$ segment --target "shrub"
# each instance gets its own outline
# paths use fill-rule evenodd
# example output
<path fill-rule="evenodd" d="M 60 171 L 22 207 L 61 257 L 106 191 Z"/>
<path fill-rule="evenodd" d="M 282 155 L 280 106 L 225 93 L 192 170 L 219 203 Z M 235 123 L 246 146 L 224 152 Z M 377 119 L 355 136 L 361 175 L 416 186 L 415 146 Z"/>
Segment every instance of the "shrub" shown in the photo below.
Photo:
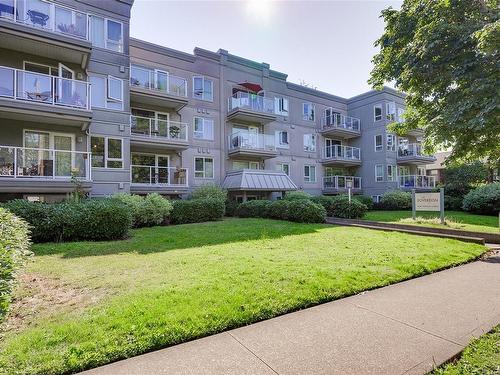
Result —
<path fill-rule="evenodd" d="M 268 217 L 268 213 L 269 207 L 272 202 L 268 200 L 252 200 L 241 203 L 238 207 L 235 214 L 239 217 L 259 217 L 263 218 Z"/>
<path fill-rule="evenodd" d="M 144 198 L 138 195 L 129 194 L 125 193 L 114 194 L 113 198 L 117 199 L 126 205 L 130 210 L 132 217 L 132 226 L 137 228 L 142 226 L 142 218 L 145 214 Z"/>
<path fill-rule="evenodd" d="M 445 210 L 462 210 L 463 200 L 463 196 L 457 197 L 459 196 L 446 195 L 445 194 L 444 199 Z"/>
<path fill-rule="evenodd" d="M 5 209 L 0 208 L 0 298 L 0 323 L 4 318 L 11 300 L 11 296 L 12 287 L 16 277 L 17 272 L 31 254 L 29 250 L 29 233 L 28 224 L 23 220 L 17 217 Z"/>
<path fill-rule="evenodd" d="M 223 218 L 225 209 L 225 202 L 219 199 L 207 198 L 205 199 L 201 199 L 179 200 L 173 201 L 173 209 L 171 217 L 173 224 L 179 224 L 192 223 L 219 220 Z"/>
<path fill-rule="evenodd" d="M 395 190 L 394 191 L 390 191 L 383 194 L 381 198 L 380 203 L 381 207 L 386 210 L 402 210 L 411 209 L 412 205 L 412 200 L 411 193 Z"/>
<path fill-rule="evenodd" d="M 324 207 L 328 216 L 333 216 L 333 207 L 334 197 L 330 196 L 316 196 L 311 198 L 312 202 L 319 204 Z"/>
<path fill-rule="evenodd" d="M 267 214 L 269 218 L 283 220 L 288 220 L 288 213 L 291 202 L 291 201 L 281 199 L 283 200 L 278 200 L 274 201 L 269 205 Z"/>
<path fill-rule="evenodd" d="M 236 211 L 239 204 L 237 201 L 233 200 L 226 200 L 225 205 L 225 215 L 231 217 L 236 216 Z"/>
<path fill-rule="evenodd" d="M 198 187 L 192 191 L 191 195 L 191 199 L 203 199 L 210 198 L 222 200 L 224 203 L 227 198 L 227 191 L 216 185 L 212 184 L 207 184 Z"/>
<path fill-rule="evenodd" d="M 350 203 L 347 195 L 339 195 L 335 197 L 332 208 L 334 217 L 343 218 L 353 219 L 360 218 L 364 216 L 367 210 L 367 206 L 359 201 L 355 199 L 351 199 Z"/>
<path fill-rule="evenodd" d="M 500 210 L 500 182 L 481 186 L 471 191 L 464 197 L 463 202 L 463 209 L 472 212 L 482 214 L 498 214 Z"/>
<path fill-rule="evenodd" d="M 291 201 L 296 200 L 308 200 L 312 198 L 312 197 L 313 196 L 308 193 L 301 191 L 293 191 L 289 192 L 286 192 L 284 197 L 283 199 Z"/>
<path fill-rule="evenodd" d="M 132 226 L 136 228 L 141 227 L 160 225 L 169 219 L 170 214 L 173 208 L 172 203 L 157 193 L 148 194 L 146 197 L 124 193 L 120 193 L 113 196 L 116 199 L 127 205 L 131 212 L 132 216 Z"/>
<path fill-rule="evenodd" d="M 287 218 L 291 221 L 309 223 L 321 223 L 325 221 L 326 217 L 326 211 L 324 207 L 309 200 L 303 199 L 299 199 L 297 200 L 293 200 L 289 202 Z"/>
<path fill-rule="evenodd" d="M 373 199 L 369 196 L 361 195 L 354 195 L 353 198 L 354 199 L 364 204 L 367 208 L 369 210 L 373 209 L 374 205 Z"/>

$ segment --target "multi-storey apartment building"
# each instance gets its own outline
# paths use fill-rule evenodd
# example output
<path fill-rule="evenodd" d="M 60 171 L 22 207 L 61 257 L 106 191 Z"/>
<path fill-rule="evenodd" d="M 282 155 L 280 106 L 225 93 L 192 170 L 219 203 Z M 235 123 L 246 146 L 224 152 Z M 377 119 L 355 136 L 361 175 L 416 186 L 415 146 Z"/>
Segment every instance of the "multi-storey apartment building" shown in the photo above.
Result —
<path fill-rule="evenodd" d="M 354 192 L 378 197 L 385 191 L 395 189 L 428 189 L 434 186 L 433 177 L 425 175 L 424 165 L 434 159 L 421 152 L 421 133 L 415 132 L 403 138 L 387 133 L 387 124 L 400 119 L 404 109 L 404 96 L 389 87 L 347 99 L 288 82 L 286 74 L 272 70 L 270 66 L 233 55 L 224 50 L 213 52 L 198 48 L 189 54 L 128 37 L 131 0 L 93 1 L 0 0 L 0 200 L 21 197 L 46 200 L 61 199 L 75 188 L 75 179 L 93 197 L 105 196 L 118 192 L 146 193 L 155 192 L 171 197 L 184 197 L 195 187 L 209 183 L 222 185 L 238 200 L 280 196 L 285 191 L 299 189 L 315 194 L 337 194 L 351 187 Z"/>

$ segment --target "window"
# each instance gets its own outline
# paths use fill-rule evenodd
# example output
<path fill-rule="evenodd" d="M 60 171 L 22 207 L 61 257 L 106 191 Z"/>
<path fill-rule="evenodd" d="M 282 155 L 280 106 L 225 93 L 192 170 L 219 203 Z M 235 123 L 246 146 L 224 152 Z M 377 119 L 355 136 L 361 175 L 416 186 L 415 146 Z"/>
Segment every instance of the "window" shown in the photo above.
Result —
<path fill-rule="evenodd" d="M 111 168 L 123 168 L 123 154 L 122 139 L 116 138 L 101 137 L 97 136 L 92 136 L 91 139 L 92 163 L 92 167 Z"/>
<path fill-rule="evenodd" d="M 260 165 L 259 162 L 253 161 L 233 161 L 233 170 L 240 170 L 247 169 L 258 170 L 260 169 Z"/>
<path fill-rule="evenodd" d="M 287 175 L 289 176 L 290 174 L 290 165 L 286 163 L 280 163 L 276 165 L 276 169 L 283 172 Z"/>
<path fill-rule="evenodd" d="M 374 140 L 375 138 L 375 150 L 376 152 L 384 150 L 383 149 L 383 139 L 382 135 L 375 135 Z"/>
<path fill-rule="evenodd" d="M 277 147 L 282 148 L 289 148 L 289 140 L 288 138 L 289 136 L 287 131 L 276 131 L 276 141 Z"/>
<path fill-rule="evenodd" d="M 375 165 L 375 181 L 378 182 L 382 182 L 383 180 L 383 165 Z"/>
<path fill-rule="evenodd" d="M 315 108 L 314 104 L 310 103 L 303 103 L 303 119 L 309 121 L 315 121 Z"/>
<path fill-rule="evenodd" d="M 386 144 L 387 151 L 395 151 L 396 149 L 396 136 L 393 134 L 387 134 L 386 136 L 386 140 L 387 146 Z"/>
<path fill-rule="evenodd" d="M 275 112 L 276 114 L 284 116 L 288 116 L 289 108 L 289 103 L 288 99 L 281 97 L 275 97 Z"/>
<path fill-rule="evenodd" d="M 119 22 L 92 15 L 90 17 L 90 37 L 93 46 L 107 49 L 119 52 L 123 52 L 123 25 Z"/>
<path fill-rule="evenodd" d="M 123 80 L 110 76 L 106 78 L 103 76 L 90 76 L 91 90 L 91 103 L 92 107 L 103 108 L 118 110 L 123 110 Z"/>
<path fill-rule="evenodd" d="M 194 76 L 193 79 L 193 98 L 201 100 L 209 101 L 213 101 L 213 81 L 202 76 Z"/>
<path fill-rule="evenodd" d="M 387 165 L 387 181 L 395 181 L 396 177 L 396 166 L 394 165 Z"/>
<path fill-rule="evenodd" d="M 312 134 L 304 134 L 304 139 L 303 137 L 304 143 L 304 151 L 312 152 L 316 151 L 316 135 Z"/>
<path fill-rule="evenodd" d="M 308 183 L 312 183 L 316 182 L 316 166 L 309 165 L 305 165 L 304 168 L 304 182 Z"/>
<path fill-rule="evenodd" d="M 405 122 L 404 115 L 405 109 L 401 108 L 398 108 L 397 111 L 397 121 L 401 123 Z"/>
<path fill-rule="evenodd" d="M 194 139 L 214 140 L 214 120 L 200 117 L 194 117 Z"/>
<path fill-rule="evenodd" d="M 396 107 L 395 102 L 390 102 L 386 103 L 386 118 L 391 121 L 395 121 L 396 109 Z"/>
<path fill-rule="evenodd" d="M 426 175 L 426 171 L 425 167 L 417 167 L 417 175 L 421 176 L 425 176 Z"/>
<path fill-rule="evenodd" d="M 382 120 L 382 105 L 380 104 L 376 104 L 374 107 L 374 121 L 378 121 Z"/>
<path fill-rule="evenodd" d="M 371 196 L 374 203 L 380 203 L 381 196 L 379 195 L 373 195 Z"/>
<path fill-rule="evenodd" d="M 195 157 L 195 163 L 194 174 L 195 178 L 213 178 L 214 176 L 214 166 L 213 159 L 211 158 L 199 157 Z"/>

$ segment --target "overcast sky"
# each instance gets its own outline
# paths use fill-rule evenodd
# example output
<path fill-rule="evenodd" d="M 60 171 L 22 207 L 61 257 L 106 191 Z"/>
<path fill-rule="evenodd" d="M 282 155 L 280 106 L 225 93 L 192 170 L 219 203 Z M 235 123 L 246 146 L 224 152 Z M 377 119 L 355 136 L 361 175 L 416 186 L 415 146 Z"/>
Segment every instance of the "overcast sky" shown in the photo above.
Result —
<path fill-rule="evenodd" d="M 196 46 L 216 52 L 220 47 L 233 54 L 257 61 L 269 63 L 272 69 L 288 74 L 288 80 L 297 83 L 304 81 L 323 91 L 345 97 L 350 97 L 371 89 L 366 81 L 372 68 L 371 60 L 376 51 L 373 44 L 383 31 L 383 21 L 379 18 L 381 10 L 390 6 L 398 9 L 402 1 L 369 0 L 365 1 L 272 1 L 268 0 L 214 1 L 135 0 L 132 10 L 131 27 L 131 36 L 164 46 L 191 53 Z"/>

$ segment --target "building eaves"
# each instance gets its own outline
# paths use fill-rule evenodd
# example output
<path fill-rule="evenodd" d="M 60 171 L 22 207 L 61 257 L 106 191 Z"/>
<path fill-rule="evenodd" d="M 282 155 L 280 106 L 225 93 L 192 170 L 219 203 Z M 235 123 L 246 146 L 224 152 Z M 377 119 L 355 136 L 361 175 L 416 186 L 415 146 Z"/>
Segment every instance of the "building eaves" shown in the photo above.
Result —
<path fill-rule="evenodd" d="M 146 50 L 153 52 L 170 57 L 182 60 L 189 62 L 195 62 L 196 58 L 194 55 L 173 49 L 152 43 L 143 40 L 132 38 L 130 38 L 130 46 Z"/>

